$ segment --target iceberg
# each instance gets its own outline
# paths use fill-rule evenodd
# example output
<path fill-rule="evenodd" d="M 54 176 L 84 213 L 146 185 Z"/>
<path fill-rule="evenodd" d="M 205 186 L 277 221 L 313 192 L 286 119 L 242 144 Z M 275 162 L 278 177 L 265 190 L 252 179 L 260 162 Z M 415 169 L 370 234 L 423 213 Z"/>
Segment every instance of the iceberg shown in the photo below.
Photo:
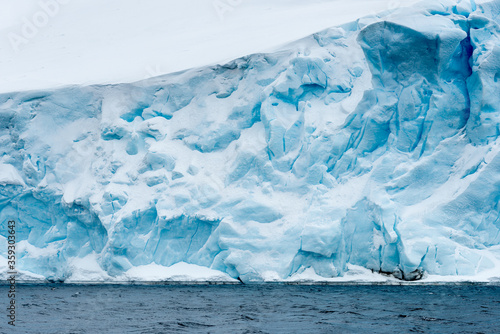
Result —
<path fill-rule="evenodd" d="M 206 277 L 228 282 L 295 281 L 305 279 L 332 281 L 354 277 L 352 268 L 374 281 L 378 272 L 404 281 L 438 279 L 495 280 L 500 276 L 500 43 L 500 1 L 429 1 L 367 17 L 311 35 L 271 53 L 249 55 L 222 65 L 202 67 L 127 84 L 72 86 L 55 89 L 0 94 L 0 243 L 7 244 L 7 221 L 16 220 L 18 269 L 26 279 L 57 281 L 157 281 Z M 5 278 L 8 253 L 0 248 L 0 267 Z"/>

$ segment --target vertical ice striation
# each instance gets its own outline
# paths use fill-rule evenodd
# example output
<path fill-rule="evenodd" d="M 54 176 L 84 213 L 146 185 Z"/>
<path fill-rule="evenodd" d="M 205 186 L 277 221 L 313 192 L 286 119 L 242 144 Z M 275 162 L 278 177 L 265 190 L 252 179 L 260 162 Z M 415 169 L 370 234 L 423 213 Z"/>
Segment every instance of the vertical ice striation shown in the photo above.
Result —
<path fill-rule="evenodd" d="M 0 239 L 5 239 L 9 218 L 17 221 L 19 267 L 27 276 L 52 280 L 128 280 L 135 268 L 149 265 L 169 267 L 183 262 L 216 270 L 243 281 L 286 280 L 313 271 L 318 278 L 327 279 L 344 275 L 351 264 L 411 281 L 430 275 L 459 275 L 475 278 L 493 277 L 500 266 L 500 163 L 499 124 L 500 60 L 499 1 L 483 2 L 442 0 L 365 18 L 344 26 L 329 29 L 292 44 L 275 53 L 251 55 L 222 65 L 191 70 L 131 84 L 65 88 L 49 91 L 16 92 L 0 95 Z"/>

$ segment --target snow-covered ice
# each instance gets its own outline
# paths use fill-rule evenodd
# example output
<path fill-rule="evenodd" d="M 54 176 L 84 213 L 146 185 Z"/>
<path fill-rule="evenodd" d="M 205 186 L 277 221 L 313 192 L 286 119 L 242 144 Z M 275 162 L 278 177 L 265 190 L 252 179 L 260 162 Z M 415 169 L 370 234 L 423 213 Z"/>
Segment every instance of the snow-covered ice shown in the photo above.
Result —
<path fill-rule="evenodd" d="M 316 33 L 268 53 L 251 54 L 220 65 L 211 65 L 130 83 L 81 85 L 0 94 L 0 241 L 6 237 L 8 219 L 17 220 L 19 268 L 26 277 L 71 281 L 175 280 L 256 281 L 372 281 L 393 279 L 433 281 L 500 280 L 500 139 L 499 26 L 500 2 L 444 1 L 430 1 L 373 15 Z M 7 268 L 4 249 L 0 267 Z"/>
<path fill-rule="evenodd" d="M 206 65 L 226 62 L 249 54 L 272 50 L 279 46 L 327 28 L 353 21 L 362 16 L 413 4 L 417 0 L 351 0 L 347 1 L 325 0 L 150 0 L 146 2 L 137 0 L 109 0 L 105 2 L 97 0 L 26 0 L 20 1 L 0 0 L 0 92 L 23 91 L 33 89 L 45 89 L 71 84 L 95 84 L 133 82 L 150 77 Z"/>

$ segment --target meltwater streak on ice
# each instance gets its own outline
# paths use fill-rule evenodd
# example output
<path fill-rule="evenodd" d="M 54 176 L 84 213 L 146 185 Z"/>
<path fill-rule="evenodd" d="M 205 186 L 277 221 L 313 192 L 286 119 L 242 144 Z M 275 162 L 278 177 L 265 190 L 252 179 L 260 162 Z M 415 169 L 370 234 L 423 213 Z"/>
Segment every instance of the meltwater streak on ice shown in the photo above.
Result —
<path fill-rule="evenodd" d="M 66 281 L 139 280 L 214 280 L 221 281 L 331 280 L 358 272 L 381 272 L 406 280 L 450 276 L 473 280 L 498 279 L 500 264 L 500 217 L 497 199 L 500 195 L 499 122 L 500 63 L 498 18 L 500 1 L 477 4 L 467 1 L 431 1 L 412 8 L 368 18 L 317 33 L 275 53 L 251 55 L 221 66 L 200 68 L 132 84 L 80 87 L 0 95 L 0 205 L 1 239 L 5 239 L 7 220 L 16 218 L 20 277 Z"/>

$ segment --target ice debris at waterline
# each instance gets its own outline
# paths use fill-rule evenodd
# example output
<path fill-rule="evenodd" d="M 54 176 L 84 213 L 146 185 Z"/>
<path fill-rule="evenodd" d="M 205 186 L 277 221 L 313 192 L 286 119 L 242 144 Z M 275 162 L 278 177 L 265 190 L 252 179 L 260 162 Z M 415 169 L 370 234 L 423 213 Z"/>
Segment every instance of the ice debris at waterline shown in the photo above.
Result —
<path fill-rule="evenodd" d="M 292 280 L 306 278 L 322 280 L 344 276 L 353 267 L 388 274 L 407 281 L 434 275 L 489 279 L 500 276 L 500 0 L 479 4 L 467 1 L 433 1 L 326 30 L 292 44 L 275 53 L 251 55 L 220 66 L 195 69 L 132 84 L 64 88 L 48 91 L 17 92 L 0 95 L 0 198 L 1 244 L 6 244 L 8 219 L 16 220 L 18 268 L 26 278 L 68 281 L 194 279 L 258 281 Z M 1 247 L 3 275 L 7 272 L 6 247 Z"/>

